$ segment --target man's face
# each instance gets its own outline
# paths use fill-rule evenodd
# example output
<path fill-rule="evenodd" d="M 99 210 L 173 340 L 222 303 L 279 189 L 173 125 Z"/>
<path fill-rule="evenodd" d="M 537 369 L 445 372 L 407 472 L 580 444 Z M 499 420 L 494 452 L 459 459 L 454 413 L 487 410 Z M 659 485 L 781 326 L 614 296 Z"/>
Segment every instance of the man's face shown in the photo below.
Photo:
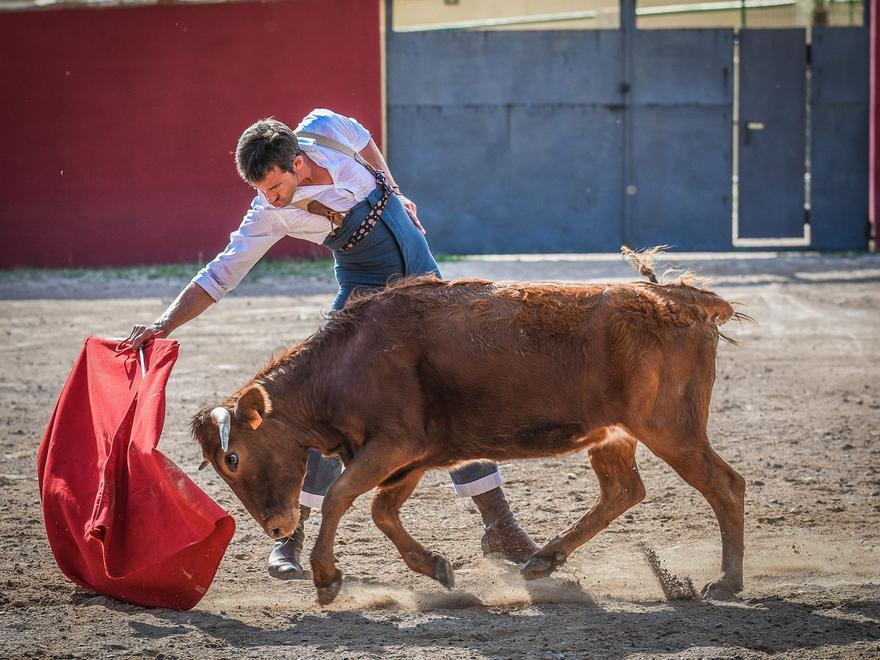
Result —
<path fill-rule="evenodd" d="M 286 172 L 281 170 L 275 165 L 261 181 L 254 183 L 254 187 L 263 192 L 272 206 L 279 208 L 284 207 L 290 204 L 297 189 L 299 184 L 298 176 L 296 172 L 297 168 L 297 162 L 302 160 L 301 156 L 297 156 L 294 160 L 294 172 Z"/>

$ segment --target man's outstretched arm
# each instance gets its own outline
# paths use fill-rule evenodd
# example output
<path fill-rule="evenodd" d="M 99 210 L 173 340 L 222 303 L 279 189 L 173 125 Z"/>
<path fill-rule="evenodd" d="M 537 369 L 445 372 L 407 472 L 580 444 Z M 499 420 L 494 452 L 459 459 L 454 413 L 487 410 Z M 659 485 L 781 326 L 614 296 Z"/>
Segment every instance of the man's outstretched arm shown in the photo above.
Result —
<path fill-rule="evenodd" d="M 166 337 L 178 327 L 197 317 L 216 301 L 200 286 L 194 282 L 190 282 L 157 320 L 147 326 L 135 324 L 129 336 L 123 343 L 130 344 L 132 349 L 136 350 L 142 345 L 157 336 L 162 336 Z"/>

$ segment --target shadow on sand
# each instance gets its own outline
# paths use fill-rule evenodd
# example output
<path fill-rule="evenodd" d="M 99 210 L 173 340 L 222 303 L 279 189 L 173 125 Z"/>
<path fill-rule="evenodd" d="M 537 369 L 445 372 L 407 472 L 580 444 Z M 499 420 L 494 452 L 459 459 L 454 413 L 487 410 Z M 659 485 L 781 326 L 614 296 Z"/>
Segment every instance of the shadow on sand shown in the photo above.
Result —
<path fill-rule="evenodd" d="M 243 622 L 233 616 L 200 611 L 148 610 L 165 625 L 133 621 L 128 624 L 137 635 L 154 640 L 199 631 L 227 649 L 239 649 L 242 653 L 262 647 L 294 647 L 306 644 L 329 654 L 361 653 L 378 654 L 391 649 L 409 648 L 416 657 L 422 649 L 446 648 L 454 652 L 508 656 L 534 655 L 549 650 L 618 657 L 634 653 L 679 653 L 698 646 L 719 649 L 739 648 L 760 653 L 792 652 L 880 640 L 880 604 L 875 600 L 860 600 L 835 607 L 827 603 L 817 607 L 791 600 L 765 598 L 729 603 L 686 601 L 594 602 L 590 595 L 572 582 L 552 577 L 523 585 L 530 596 L 515 607 L 494 606 L 467 592 L 409 592 L 387 584 L 346 580 L 348 592 L 372 591 L 372 604 L 368 609 L 342 594 L 340 600 L 324 611 L 296 613 L 280 627 L 264 628 Z M 101 597 L 80 599 L 82 605 L 99 604 L 121 612 L 143 612 L 138 608 Z M 826 614 L 833 608 L 839 613 L 858 615 L 860 621 Z M 411 594 L 410 606 L 400 607 L 399 594 Z M 378 593 L 397 594 L 383 600 Z M 413 602 L 420 616 L 413 617 Z M 338 609 L 355 605 L 358 609 Z"/>

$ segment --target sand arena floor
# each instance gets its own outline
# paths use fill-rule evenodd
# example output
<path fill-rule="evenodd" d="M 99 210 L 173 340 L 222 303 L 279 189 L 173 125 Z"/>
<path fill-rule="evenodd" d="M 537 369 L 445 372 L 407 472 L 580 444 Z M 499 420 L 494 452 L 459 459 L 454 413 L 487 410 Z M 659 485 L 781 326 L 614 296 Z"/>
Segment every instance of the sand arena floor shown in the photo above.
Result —
<path fill-rule="evenodd" d="M 721 345 L 709 427 L 714 447 L 747 479 L 745 591 L 735 603 L 666 601 L 637 544 L 647 542 L 670 572 L 701 585 L 716 576 L 720 562 L 718 529 L 708 504 L 667 466 L 640 446 L 638 458 L 648 497 L 575 554 L 553 578 L 523 583 L 513 566 L 480 557 L 480 518 L 470 501 L 456 498 L 443 472 L 427 474 L 404 510 L 406 525 L 425 545 L 446 555 L 457 571 L 457 588 L 451 592 L 409 570 L 369 518 L 368 497 L 359 499 L 340 527 L 337 553 L 347 581 L 337 601 L 327 608 L 317 607 L 311 582 L 276 582 L 264 573 L 269 541 L 213 471 L 195 472 L 201 456 L 188 434 L 188 419 L 201 406 L 217 402 L 252 375 L 273 354 L 318 329 L 335 291 L 328 268 L 304 278 L 264 274 L 175 334 L 183 349 L 169 385 L 166 425 L 160 448 L 235 516 L 239 527 L 209 593 L 194 611 L 147 610 L 81 590 L 60 575 L 44 537 L 34 463 L 36 449 L 59 390 L 86 335 L 125 336 L 133 322 L 153 320 L 184 282 L 138 274 L 3 274 L 0 278 L 0 488 L 0 657 L 440 657 L 735 657 L 850 658 L 880 655 L 880 257 L 760 256 L 747 259 L 670 260 L 700 270 L 726 298 L 742 301 L 760 325 L 728 328 L 743 346 Z M 540 543 L 549 539 L 588 508 L 598 488 L 584 454 L 503 465 L 505 488 L 522 523 Z M 620 280 L 637 278 L 618 260 L 546 257 L 456 260 L 442 264 L 447 277 L 480 276 L 495 279 Z M 318 518 L 308 521 L 307 552 L 317 530 Z"/>

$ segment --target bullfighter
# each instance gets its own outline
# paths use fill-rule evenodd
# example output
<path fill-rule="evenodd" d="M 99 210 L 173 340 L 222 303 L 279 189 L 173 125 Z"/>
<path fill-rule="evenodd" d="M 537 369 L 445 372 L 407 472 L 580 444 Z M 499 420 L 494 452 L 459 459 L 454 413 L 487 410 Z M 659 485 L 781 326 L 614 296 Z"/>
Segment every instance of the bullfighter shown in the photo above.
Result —
<path fill-rule="evenodd" d="M 424 236 L 415 204 L 401 192 L 370 132 L 355 119 L 324 109 L 315 109 L 293 130 L 275 118 L 261 119 L 245 130 L 238 143 L 235 158 L 239 174 L 257 193 L 237 230 L 231 233 L 228 246 L 200 271 L 151 325 L 135 324 L 127 340 L 134 350 L 154 337 L 165 336 L 196 317 L 234 288 L 271 246 L 286 235 L 324 245 L 332 252 L 339 289 L 331 309 L 341 310 L 354 290 L 380 288 L 396 277 L 441 273 Z M 457 496 L 471 496 L 480 512 L 485 530 L 480 542 L 484 554 L 499 554 L 516 563 L 525 563 L 538 548 L 515 520 L 501 488 L 502 478 L 496 463 L 483 461 L 468 464 L 449 472 Z M 299 525 L 291 536 L 276 541 L 267 561 L 269 575 L 286 580 L 303 577 L 300 555 L 305 537 L 304 524 L 312 508 L 320 509 L 327 489 L 343 469 L 338 457 L 324 457 L 314 449 L 310 454 L 301 497 L 302 512 Z"/>

